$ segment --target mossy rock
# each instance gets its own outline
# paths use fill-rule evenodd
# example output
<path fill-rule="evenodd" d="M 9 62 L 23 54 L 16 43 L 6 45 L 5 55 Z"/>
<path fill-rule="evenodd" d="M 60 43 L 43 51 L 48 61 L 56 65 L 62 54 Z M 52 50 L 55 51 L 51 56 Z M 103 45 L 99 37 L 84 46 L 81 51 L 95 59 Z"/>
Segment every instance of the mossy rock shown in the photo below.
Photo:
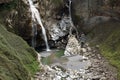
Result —
<path fill-rule="evenodd" d="M 102 55 L 108 60 L 110 64 L 116 68 L 118 73 L 117 72 L 118 76 L 118 80 L 120 79 L 120 22 L 118 21 L 111 21 L 109 22 L 105 22 L 107 23 L 97 25 L 90 33 L 88 36 L 91 36 L 92 38 L 91 44 L 94 45 L 92 44 L 97 45 L 95 44 L 100 45 L 100 50 Z"/>
<path fill-rule="evenodd" d="M 23 39 L 16 35 L 12 33 L 7 31 L 4 26 L 0 25 L 0 80 L 30 80 L 30 79 L 34 73 L 38 70 L 38 63 L 36 59 L 37 58 L 36 51 L 35 53 L 34 49 L 30 48 L 28 45 Z"/>

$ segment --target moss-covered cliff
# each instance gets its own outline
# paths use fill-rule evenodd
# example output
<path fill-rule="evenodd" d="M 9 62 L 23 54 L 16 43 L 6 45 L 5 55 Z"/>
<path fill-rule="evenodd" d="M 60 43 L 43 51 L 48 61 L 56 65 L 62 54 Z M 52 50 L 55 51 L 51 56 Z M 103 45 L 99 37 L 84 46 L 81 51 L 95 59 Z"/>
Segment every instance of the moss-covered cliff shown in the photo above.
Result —
<path fill-rule="evenodd" d="M 90 34 L 90 35 L 92 38 L 91 44 L 96 44 L 101 46 L 99 47 L 102 55 L 108 60 L 110 64 L 114 66 L 116 69 L 117 67 L 118 76 L 118 80 L 120 79 L 120 22 L 118 21 L 112 21 L 105 23 L 101 25 L 101 24 L 95 27 Z"/>
<path fill-rule="evenodd" d="M 107 59 L 109 60 L 110 64 L 117 68 L 118 76 L 118 80 L 120 79 L 120 23 L 118 24 L 113 23 L 113 24 L 110 25 L 113 25 L 114 24 L 114 28 L 112 30 L 111 35 L 110 33 L 108 37 L 106 37 L 106 38 L 102 44 L 100 45 L 100 49 L 102 53 L 102 56 L 103 54 L 106 58 Z"/>
<path fill-rule="evenodd" d="M 0 80 L 30 80 L 30 78 L 34 72 L 36 72 L 38 65 L 36 58 L 37 55 L 36 54 L 34 50 L 28 46 L 28 45 L 23 39 L 12 33 L 7 31 L 4 26 L 0 24 Z"/>

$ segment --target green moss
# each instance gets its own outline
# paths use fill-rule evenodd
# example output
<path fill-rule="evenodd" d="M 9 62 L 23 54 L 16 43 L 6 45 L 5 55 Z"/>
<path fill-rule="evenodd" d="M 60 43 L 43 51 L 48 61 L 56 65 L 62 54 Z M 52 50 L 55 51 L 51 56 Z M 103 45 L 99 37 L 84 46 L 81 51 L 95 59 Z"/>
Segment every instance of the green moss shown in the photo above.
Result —
<path fill-rule="evenodd" d="M 106 39 L 100 46 L 100 47 L 102 54 L 103 56 L 104 54 L 104 58 L 105 56 L 107 60 L 108 59 L 111 65 L 112 65 L 118 69 L 118 79 L 120 79 L 120 31 L 118 30 L 113 30 L 113 31 Z"/>
<path fill-rule="evenodd" d="M 91 39 L 90 43 L 92 46 L 99 45 L 100 45 L 100 50 L 102 55 L 108 60 L 110 64 L 116 68 L 118 73 L 118 80 L 120 79 L 120 22 L 118 21 L 111 20 L 110 22 L 107 22 L 103 24 L 100 24 L 94 27 L 89 33 L 88 38 L 89 36 L 92 40 Z"/>
<path fill-rule="evenodd" d="M 34 75 L 39 69 L 38 65 L 40 64 L 36 61 L 32 62 L 34 63 L 28 64 L 26 65 L 28 72 L 30 70 L 32 75 Z"/>
<path fill-rule="evenodd" d="M 8 32 L 5 28 L 4 26 L 0 25 L 0 80 L 30 80 L 30 78 L 38 69 L 38 62 L 36 60 L 37 55 L 33 49 L 29 47 L 27 43 L 21 38 L 12 33 Z"/>

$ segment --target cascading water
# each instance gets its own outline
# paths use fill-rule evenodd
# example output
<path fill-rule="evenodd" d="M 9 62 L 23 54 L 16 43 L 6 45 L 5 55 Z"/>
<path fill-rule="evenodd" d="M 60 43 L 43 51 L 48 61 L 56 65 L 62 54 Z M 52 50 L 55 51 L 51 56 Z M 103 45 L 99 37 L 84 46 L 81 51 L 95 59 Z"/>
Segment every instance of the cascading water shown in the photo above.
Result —
<path fill-rule="evenodd" d="M 33 21 L 38 22 L 39 26 L 40 25 L 42 29 L 42 33 L 44 37 L 44 39 L 46 46 L 46 50 L 49 51 L 50 51 L 50 49 L 48 43 L 45 29 L 42 23 L 41 18 L 39 12 L 34 5 L 32 0 L 28 0 L 29 2 L 30 8 L 32 13 L 32 17 Z"/>
<path fill-rule="evenodd" d="M 73 24 L 71 12 L 71 6 L 72 8 L 71 4 L 72 6 L 72 2 L 73 1 L 69 0 L 69 7 L 68 5 L 69 9 L 69 15 L 71 27 L 70 30 L 70 36 L 72 33 L 72 29 L 73 27 L 76 31 L 77 37 L 78 39 L 78 32 L 74 24 Z"/>
<path fill-rule="evenodd" d="M 71 5 L 72 1 L 70 0 L 69 0 L 69 16 L 71 25 L 74 26 L 73 22 L 72 21 L 71 10 Z"/>
<path fill-rule="evenodd" d="M 37 31 L 37 26 L 33 24 L 32 25 L 32 36 L 33 34 L 32 39 L 32 47 L 36 48 L 35 47 L 36 45 L 36 41 Z"/>
<path fill-rule="evenodd" d="M 72 21 L 71 8 L 72 1 L 70 0 L 69 1 L 69 7 L 68 5 L 69 11 L 69 15 L 70 23 L 71 25 L 69 34 L 72 35 L 72 29 L 74 26 L 73 22 Z"/>

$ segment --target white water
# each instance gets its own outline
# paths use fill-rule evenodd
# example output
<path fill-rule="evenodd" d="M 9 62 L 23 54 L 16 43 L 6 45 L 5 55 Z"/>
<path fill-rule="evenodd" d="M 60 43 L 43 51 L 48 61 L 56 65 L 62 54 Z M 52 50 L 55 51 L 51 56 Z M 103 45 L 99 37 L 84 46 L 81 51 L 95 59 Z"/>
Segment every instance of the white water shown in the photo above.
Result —
<path fill-rule="evenodd" d="M 72 21 L 71 9 L 71 5 L 72 1 L 70 0 L 69 1 L 69 16 L 71 25 L 74 26 L 73 22 Z"/>
<path fill-rule="evenodd" d="M 72 12 L 71 8 L 72 6 L 71 7 L 72 3 L 72 2 L 73 1 L 69 0 L 69 15 L 71 27 L 70 29 L 70 33 L 69 33 L 71 36 L 72 32 L 72 28 L 74 28 L 76 32 L 77 36 L 78 39 L 78 32 L 72 20 L 71 10 Z"/>
<path fill-rule="evenodd" d="M 37 26 L 33 24 L 32 25 L 32 36 L 33 34 L 32 39 L 32 47 L 35 47 L 36 46 L 36 42 L 37 30 Z"/>
<path fill-rule="evenodd" d="M 72 35 L 72 29 L 74 26 L 72 19 L 71 10 L 72 1 L 70 0 L 69 1 L 69 7 L 68 5 L 69 11 L 69 17 L 71 26 L 70 29 L 69 34 Z"/>
<path fill-rule="evenodd" d="M 39 25 L 40 25 L 42 29 L 42 33 L 44 37 L 44 39 L 46 46 L 46 50 L 49 51 L 50 51 L 50 49 L 48 43 L 45 29 L 42 23 L 41 18 L 39 12 L 34 5 L 32 0 L 28 0 L 30 5 L 30 8 L 32 13 L 32 17 L 33 21 L 37 21 Z"/>

